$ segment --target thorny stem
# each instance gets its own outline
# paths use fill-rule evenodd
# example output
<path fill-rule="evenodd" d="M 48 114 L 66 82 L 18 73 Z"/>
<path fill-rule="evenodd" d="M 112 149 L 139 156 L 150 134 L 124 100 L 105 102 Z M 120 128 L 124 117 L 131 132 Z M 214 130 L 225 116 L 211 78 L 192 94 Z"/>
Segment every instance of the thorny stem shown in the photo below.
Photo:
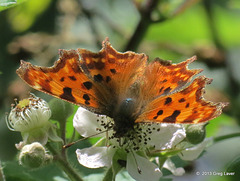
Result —
<path fill-rule="evenodd" d="M 51 145 L 51 143 L 50 145 L 48 142 L 47 147 L 51 153 L 55 156 L 55 159 L 60 168 L 66 173 L 71 180 L 72 181 L 83 181 L 83 180 L 78 174 L 72 167 L 64 156 L 63 158 L 62 155 L 54 149 Z"/>
<path fill-rule="evenodd" d="M 215 143 L 221 141 L 231 138 L 238 137 L 240 136 L 240 133 L 234 133 L 230 134 L 216 137 L 215 136 L 214 141 Z"/>

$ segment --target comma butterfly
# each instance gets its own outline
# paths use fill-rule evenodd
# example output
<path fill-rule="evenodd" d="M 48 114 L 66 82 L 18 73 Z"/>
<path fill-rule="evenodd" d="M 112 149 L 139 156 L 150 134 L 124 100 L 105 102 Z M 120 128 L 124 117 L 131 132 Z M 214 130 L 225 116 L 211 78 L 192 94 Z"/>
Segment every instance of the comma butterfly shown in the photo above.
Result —
<path fill-rule="evenodd" d="M 94 53 L 85 49 L 71 50 L 60 50 L 60 58 L 55 63 L 53 67 L 43 67 L 35 66 L 28 62 L 22 61 L 17 73 L 23 80 L 33 88 L 83 107 L 95 113 L 110 116 L 114 121 L 114 126 L 113 128 L 116 133 L 116 137 L 122 137 L 130 130 L 134 130 L 134 125 L 138 123 L 157 123 L 194 124 L 208 121 L 220 115 L 226 103 L 215 103 L 204 100 L 202 96 L 205 85 L 210 83 L 211 80 L 201 75 L 191 82 L 192 77 L 203 70 L 198 69 L 188 70 L 187 65 L 197 59 L 196 56 L 177 64 L 173 64 L 169 61 L 164 61 L 157 58 L 148 64 L 148 58 L 144 53 L 138 54 L 130 51 L 123 53 L 117 52 L 110 44 L 108 38 L 102 43 L 103 48 L 100 52 Z"/>

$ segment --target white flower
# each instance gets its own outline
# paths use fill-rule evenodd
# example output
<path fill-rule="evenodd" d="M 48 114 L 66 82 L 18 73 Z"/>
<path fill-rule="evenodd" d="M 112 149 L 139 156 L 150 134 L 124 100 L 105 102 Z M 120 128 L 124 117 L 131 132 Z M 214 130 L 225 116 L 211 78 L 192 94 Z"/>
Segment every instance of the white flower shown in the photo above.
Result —
<path fill-rule="evenodd" d="M 164 163 L 163 167 L 167 169 L 173 173 L 173 175 L 178 176 L 182 176 L 185 172 L 185 171 L 182 167 L 176 168 L 175 164 L 168 158 Z"/>
<path fill-rule="evenodd" d="M 11 108 L 11 111 L 8 117 L 7 124 L 9 129 L 13 131 L 26 132 L 27 132 L 32 129 L 37 127 L 41 127 L 48 123 L 49 118 L 50 120 L 51 115 L 51 111 L 47 103 L 47 102 L 42 99 L 35 97 L 32 93 L 30 98 L 21 100 L 16 106 Z"/>
<path fill-rule="evenodd" d="M 48 138 L 49 138 L 55 141 L 61 141 L 61 140 L 56 134 L 55 130 L 55 126 L 51 123 L 50 124 L 49 120 L 51 116 L 51 111 L 46 101 L 37 97 L 32 94 L 31 94 L 29 98 L 21 100 L 16 106 L 12 105 L 11 111 L 6 121 L 8 128 L 13 131 L 17 131 L 21 132 L 23 138 L 23 142 L 19 142 L 21 143 L 16 148 L 20 149 L 26 144 L 28 144 L 34 142 L 39 142 L 44 145 L 47 143 Z"/>
<path fill-rule="evenodd" d="M 117 149 L 121 149 L 125 150 L 126 154 L 126 168 L 128 172 L 134 179 L 139 180 L 147 180 L 149 177 L 152 180 L 158 180 L 162 175 L 161 171 L 158 165 L 152 162 L 150 162 L 147 156 L 139 155 L 138 152 L 145 153 L 148 149 L 153 149 L 157 152 L 163 150 L 172 149 L 178 144 L 186 137 L 185 130 L 181 125 L 173 124 L 137 124 L 134 130 L 134 134 L 126 134 L 126 136 L 117 139 L 114 135 L 114 130 L 109 128 L 114 124 L 112 119 L 107 117 L 103 115 L 97 115 L 84 109 L 80 107 L 75 115 L 73 120 L 73 124 L 76 130 L 84 137 L 104 137 L 105 145 L 98 146 L 99 142 L 91 147 L 89 148 L 79 149 L 78 148 L 76 152 L 79 163 L 89 168 L 110 167 L 112 164 L 112 159 Z"/>
<path fill-rule="evenodd" d="M 202 142 L 198 144 L 191 147 L 186 148 L 183 150 L 178 154 L 179 156 L 182 160 L 191 161 L 197 159 L 207 146 L 211 145 L 213 143 L 213 139 L 212 138 L 208 138 L 206 139 Z"/>

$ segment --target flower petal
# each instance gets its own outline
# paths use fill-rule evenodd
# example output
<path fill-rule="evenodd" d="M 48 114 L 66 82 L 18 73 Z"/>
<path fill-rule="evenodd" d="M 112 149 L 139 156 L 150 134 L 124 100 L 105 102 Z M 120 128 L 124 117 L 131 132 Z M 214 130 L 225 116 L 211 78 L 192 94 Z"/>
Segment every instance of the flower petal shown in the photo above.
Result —
<path fill-rule="evenodd" d="M 167 159 L 164 163 L 163 167 L 167 169 L 172 172 L 173 175 L 178 176 L 182 176 L 185 172 L 185 171 L 182 167 L 176 168 L 175 164 L 169 159 Z"/>
<path fill-rule="evenodd" d="M 109 147 L 89 147 L 91 148 L 79 149 L 76 150 L 77 158 L 80 164 L 86 167 L 90 168 L 94 168 L 107 167 L 111 166 L 112 162 L 112 158 L 116 150 Z"/>
<path fill-rule="evenodd" d="M 152 127 L 151 129 L 152 131 L 154 127 L 155 132 L 154 130 L 151 135 L 150 134 L 151 140 L 147 142 L 150 146 L 154 146 L 156 150 L 163 150 L 172 148 L 174 146 L 183 140 L 186 136 L 184 128 L 180 125 L 174 124 L 169 124 L 163 123 L 161 124 L 152 124 L 151 127 Z"/>
<path fill-rule="evenodd" d="M 105 133 L 102 133 L 95 136 L 92 136 L 98 133 L 97 130 L 97 129 L 101 128 L 99 129 L 105 130 L 103 126 L 100 125 L 100 121 L 99 122 L 96 120 L 99 120 L 104 121 L 102 122 L 107 123 L 107 117 L 102 115 L 98 115 L 91 112 L 81 107 L 79 107 L 73 119 L 73 125 L 74 127 L 78 132 L 81 136 L 86 137 L 90 136 L 93 137 L 101 137 L 105 136 Z"/>
<path fill-rule="evenodd" d="M 150 179 L 152 181 L 158 181 L 162 175 L 162 173 L 156 164 L 155 164 L 151 162 L 147 159 L 138 155 L 133 153 L 129 153 L 127 156 L 127 164 L 126 168 L 130 176 L 134 178 L 135 180 L 140 181 L 145 181 Z M 140 174 L 139 172 L 140 170 Z"/>
<path fill-rule="evenodd" d="M 190 161 L 197 159 L 202 152 L 207 146 L 213 142 L 213 139 L 212 138 L 208 138 L 206 139 L 201 143 L 194 146 L 190 148 L 187 148 L 178 154 L 181 159 L 183 160 Z"/>

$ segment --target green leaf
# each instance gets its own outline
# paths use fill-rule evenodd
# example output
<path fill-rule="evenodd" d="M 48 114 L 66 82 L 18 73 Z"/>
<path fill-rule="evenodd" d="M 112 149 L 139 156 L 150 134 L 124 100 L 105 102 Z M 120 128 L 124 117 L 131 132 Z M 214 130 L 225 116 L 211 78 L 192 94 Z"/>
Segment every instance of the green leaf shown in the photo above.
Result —
<path fill-rule="evenodd" d="M 3 0 L 0 2 L 0 6 L 6 6 L 6 7 L 11 5 L 16 4 L 16 0 Z"/>
<path fill-rule="evenodd" d="M 234 126 L 234 123 L 233 118 L 223 113 L 222 112 L 221 116 L 218 117 L 213 120 L 212 119 L 206 127 L 206 137 L 208 137 L 215 136 L 219 131 L 219 129 L 223 126 Z"/>
<path fill-rule="evenodd" d="M 75 105 L 72 106 L 74 107 L 72 115 L 69 117 L 68 117 L 66 125 L 66 138 L 72 138 L 73 134 L 74 134 L 73 121 L 74 116 L 79 107 Z M 78 138 L 79 133 L 75 132 L 75 134 L 77 137 Z"/>
<path fill-rule="evenodd" d="M 230 180 L 235 181 L 233 180 L 238 180 L 240 178 L 240 174 L 239 170 L 240 166 L 240 157 L 237 158 L 230 163 L 226 170 L 227 171 L 223 173 L 228 176 L 229 176 Z"/>
<path fill-rule="evenodd" d="M 112 161 L 112 166 L 113 180 L 115 180 L 116 176 L 120 170 L 124 167 L 126 167 L 126 152 L 125 152 L 121 150 L 117 150 L 114 155 Z"/>
<path fill-rule="evenodd" d="M 19 163 L 13 162 L 6 162 L 2 164 L 3 171 L 5 175 L 6 180 L 11 181 L 17 180 L 19 181 L 23 181 L 27 180 L 30 181 L 34 181 L 35 179 L 30 174 L 26 172 L 28 170 L 24 168 L 21 166 L 17 164 Z"/>
<path fill-rule="evenodd" d="M 2 166 L 5 177 L 7 181 L 43 181 L 41 180 L 47 181 L 51 181 L 55 180 L 55 177 L 62 178 L 64 178 L 66 181 L 66 178 L 63 172 L 53 164 L 48 165 L 48 166 L 37 169 L 27 169 L 18 164 L 16 161 L 12 161 L 10 162 L 6 162 L 2 163 Z"/>
<path fill-rule="evenodd" d="M 17 5 L 18 5 L 28 0 L 1 0 L 0 3 L 0 11 L 2 11 L 9 8 L 14 7 Z"/>
<path fill-rule="evenodd" d="M 102 180 L 103 176 L 104 176 L 103 173 L 97 173 L 95 174 L 91 174 L 87 176 L 83 177 L 84 181 L 90 181 L 97 180 L 95 181 Z"/>

